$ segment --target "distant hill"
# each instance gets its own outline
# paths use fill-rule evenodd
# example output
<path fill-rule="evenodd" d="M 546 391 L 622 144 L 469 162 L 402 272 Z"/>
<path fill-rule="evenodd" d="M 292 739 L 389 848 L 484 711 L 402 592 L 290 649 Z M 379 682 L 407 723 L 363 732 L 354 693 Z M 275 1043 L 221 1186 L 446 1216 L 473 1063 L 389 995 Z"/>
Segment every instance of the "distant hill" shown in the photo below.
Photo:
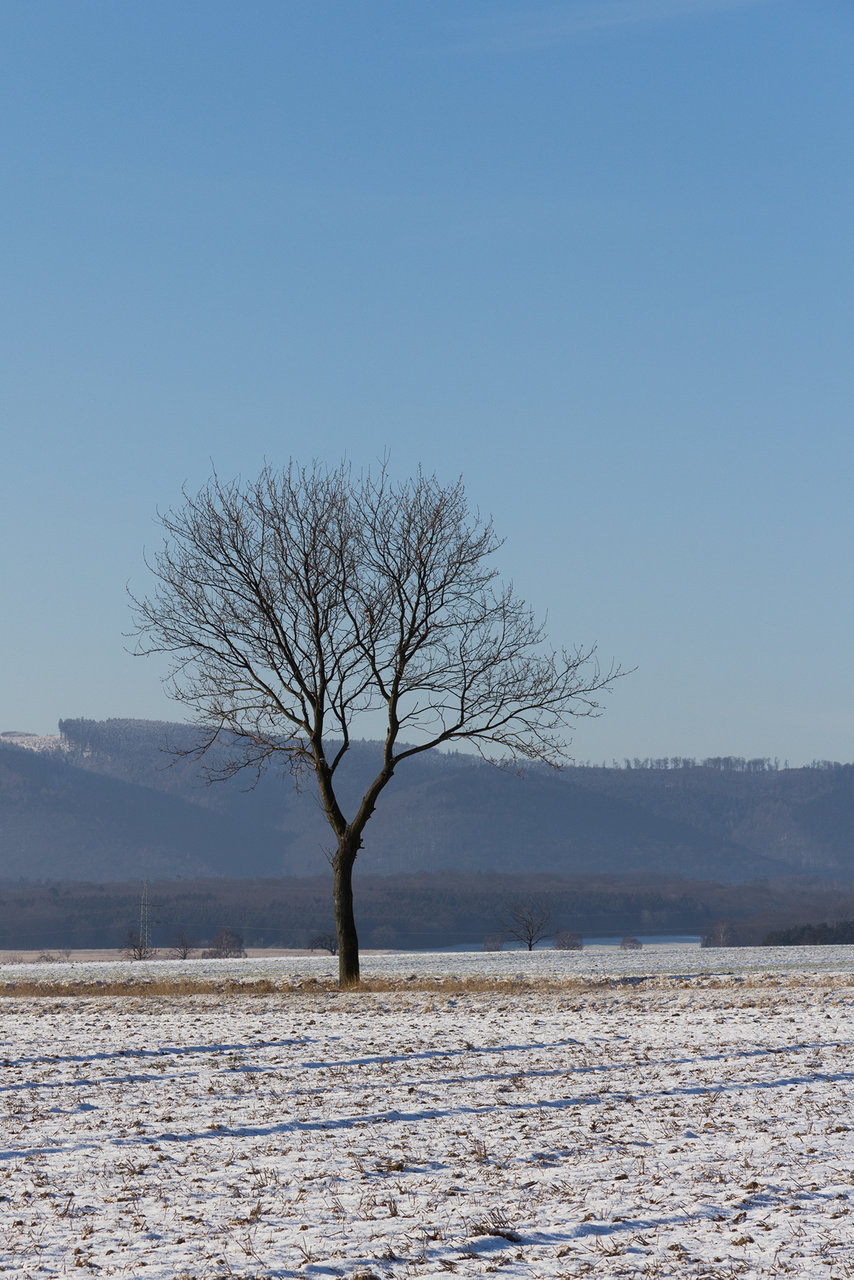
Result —
<path fill-rule="evenodd" d="M 820 765 L 805 769 L 779 769 L 765 761 L 639 762 L 628 768 L 572 767 L 560 772 L 531 767 L 520 774 L 497 770 L 468 755 L 433 753 L 406 761 L 386 791 L 367 830 L 360 871 L 383 876 L 448 869 L 460 872 L 639 875 L 645 873 L 735 883 L 799 874 L 848 882 L 854 879 L 854 765 Z M 301 876 L 323 874 L 330 840 L 310 776 L 298 791 L 290 778 L 267 773 L 251 791 L 249 777 L 206 786 L 194 761 L 170 757 L 169 746 L 191 746 L 194 730 L 184 725 L 132 720 L 60 721 L 61 735 L 53 744 L 37 739 L 38 750 L 20 744 L 27 738 L 0 736 L 0 880 L 137 881 L 142 877 L 171 878 Z M 356 742 L 350 754 L 343 790 L 353 800 L 377 764 L 379 746 Z"/>

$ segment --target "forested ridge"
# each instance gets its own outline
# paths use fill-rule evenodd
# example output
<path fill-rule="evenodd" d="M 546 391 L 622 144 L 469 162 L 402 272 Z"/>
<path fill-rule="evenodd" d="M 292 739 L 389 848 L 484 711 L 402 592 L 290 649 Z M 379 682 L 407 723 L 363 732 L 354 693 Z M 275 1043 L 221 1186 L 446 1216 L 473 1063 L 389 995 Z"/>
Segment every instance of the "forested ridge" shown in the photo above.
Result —
<path fill-rule="evenodd" d="M 854 915 L 854 767 L 823 762 L 798 770 L 770 760 L 634 761 L 618 766 L 573 766 L 558 773 L 538 767 L 519 774 L 493 769 L 473 755 L 432 753 L 402 766 L 379 807 L 357 869 L 361 933 L 368 946 L 437 946 L 478 939 L 497 930 L 507 903 L 538 892 L 554 906 L 554 927 L 590 933 L 694 932 L 727 943 L 761 941 L 770 930 Z M 223 925 L 238 929 L 252 946 L 301 946 L 330 924 L 327 844 L 310 777 L 298 791 L 289 777 L 264 776 L 253 790 L 251 776 L 208 786 L 195 760 L 169 753 L 192 745 L 194 730 L 185 725 L 129 720 L 64 720 L 55 750 L 29 750 L 0 738 L 0 949 L 48 946 L 118 946 L 138 917 L 140 882 L 151 880 L 155 939 L 165 947 L 175 931 L 188 930 L 204 941 Z M 376 761 L 376 744 L 355 743 L 349 787 L 353 795 Z"/>
<path fill-rule="evenodd" d="M 854 879 L 854 765 L 822 763 L 793 770 L 772 761 L 632 761 L 630 767 L 572 766 L 558 772 L 537 766 L 518 773 L 493 769 L 473 755 L 432 753 L 405 762 L 382 798 L 360 857 L 360 875 L 389 875 L 442 870 L 564 875 L 660 875 L 735 883 L 797 875 L 848 883 Z M 0 740 L 0 879 L 118 881 L 140 878 L 308 876 L 324 873 L 328 840 L 310 776 L 298 790 L 290 777 L 266 773 L 253 790 L 251 775 L 207 786 L 197 761 L 169 753 L 192 745 L 194 730 L 188 726 L 143 720 L 61 720 L 60 748 L 33 752 Z M 355 797 L 376 763 L 377 744 L 354 743 L 343 792 Z"/>

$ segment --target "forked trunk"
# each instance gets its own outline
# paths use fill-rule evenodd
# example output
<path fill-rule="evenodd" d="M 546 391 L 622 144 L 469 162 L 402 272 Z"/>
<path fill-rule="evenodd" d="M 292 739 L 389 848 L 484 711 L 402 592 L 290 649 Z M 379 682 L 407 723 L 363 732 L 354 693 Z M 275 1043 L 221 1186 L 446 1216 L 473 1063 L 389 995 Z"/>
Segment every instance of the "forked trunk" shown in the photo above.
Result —
<path fill-rule="evenodd" d="M 335 923 L 337 933 L 339 965 L 339 987 L 344 989 L 358 986 L 360 979 L 360 973 L 358 940 L 353 909 L 352 872 L 358 848 L 342 838 L 333 861 Z"/>

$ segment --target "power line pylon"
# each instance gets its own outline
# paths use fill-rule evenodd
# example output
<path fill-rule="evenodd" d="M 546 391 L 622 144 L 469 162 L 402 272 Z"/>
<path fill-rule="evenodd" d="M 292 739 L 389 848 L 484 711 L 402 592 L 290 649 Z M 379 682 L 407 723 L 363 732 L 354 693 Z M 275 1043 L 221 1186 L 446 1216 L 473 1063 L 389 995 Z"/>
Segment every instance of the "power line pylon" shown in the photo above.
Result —
<path fill-rule="evenodd" d="M 140 921 L 139 934 L 141 951 L 143 955 L 148 955 L 150 951 L 150 927 L 149 904 L 149 882 L 147 878 L 143 883 L 140 907 Z"/>

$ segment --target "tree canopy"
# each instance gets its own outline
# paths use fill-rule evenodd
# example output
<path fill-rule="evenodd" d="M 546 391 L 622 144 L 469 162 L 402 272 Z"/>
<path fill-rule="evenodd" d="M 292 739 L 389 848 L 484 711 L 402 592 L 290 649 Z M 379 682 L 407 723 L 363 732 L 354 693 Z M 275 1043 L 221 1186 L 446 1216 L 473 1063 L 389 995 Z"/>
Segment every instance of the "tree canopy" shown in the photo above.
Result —
<path fill-rule="evenodd" d="M 151 596 L 134 600 L 140 652 L 170 655 L 169 690 L 204 730 L 198 750 L 220 746 L 211 769 L 214 778 L 277 761 L 296 774 L 312 769 L 336 844 L 332 851 L 340 981 L 347 986 L 359 980 L 358 945 L 352 906 L 352 868 L 376 802 L 403 759 L 459 740 L 470 742 L 492 763 L 523 759 L 558 765 L 568 758 L 567 729 L 574 719 L 599 713 L 599 696 L 622 672 L 599 667 L 594 648 L 551 649 L 539 622 L 511 585 L 502 583 L 493 559 L 501 544 L 491 521 L 470 508 L 461 480 L 447 486 L 423 472 L 396 484 L 385 466 L 356 474 L 349 465 L 300 467 L 293 462 L 280 471 L 266 466 L 256 480 L 224 482 L 216 475 L 196 495 L 185 491 L 183 505 L 160 516 L 166 539 L 149 563 L 157 584 Z M 382 713 L 382 766 L 348 817 L 342 810 L 336 776 L 359 726 Z"/>

